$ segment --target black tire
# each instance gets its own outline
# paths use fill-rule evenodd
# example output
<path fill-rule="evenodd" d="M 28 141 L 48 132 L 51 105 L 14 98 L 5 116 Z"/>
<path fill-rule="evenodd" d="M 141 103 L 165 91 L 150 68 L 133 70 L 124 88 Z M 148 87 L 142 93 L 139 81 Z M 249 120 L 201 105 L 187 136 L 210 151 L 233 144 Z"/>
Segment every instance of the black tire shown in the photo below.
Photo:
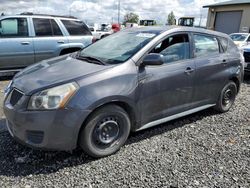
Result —
<path fill-rule="evenodd" d="M 216 111 L 221 112 L 227 112 L 231 108 L 234 103 L 237 93 L 237 88 L 236 84 L 232 81 L 230 81 L 224 86 L 220 94 L 219 98 L 215 107 L 214 107 Z"/>
<path fill-rule="evenodd" d="M 129 117 L 125 110 L 120 107 L 116 105 L 108 105 L 99 109 L 93 113 L 87 122 L 85 127 L 81 130 L 79 143 L 81 148 L 89 155 L 96 158 L 104 157 L 113 154 L 119 150 L 124 144 L 129 136 L 131 124 Z"/>

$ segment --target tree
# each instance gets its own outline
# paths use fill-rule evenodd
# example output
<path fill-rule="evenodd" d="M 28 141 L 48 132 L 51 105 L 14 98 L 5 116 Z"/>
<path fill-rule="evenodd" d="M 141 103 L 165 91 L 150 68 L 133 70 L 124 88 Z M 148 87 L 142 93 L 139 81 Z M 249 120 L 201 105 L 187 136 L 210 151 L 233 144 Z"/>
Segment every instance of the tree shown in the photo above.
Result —
<path fill-rule="evenodd" d="M 174 14 L 172 10 L 168 15 L 167 21 L 169 25 L 175 25 L 176 23 L 176 19 Z"/>
<path fill-rule="evenodd" d="M 131 12 L 132 13 L 127 13 L 124 17 L 124 24 L 129 23 L 138 23 L 139 19 L 139 15 L 136 14 Z"/>

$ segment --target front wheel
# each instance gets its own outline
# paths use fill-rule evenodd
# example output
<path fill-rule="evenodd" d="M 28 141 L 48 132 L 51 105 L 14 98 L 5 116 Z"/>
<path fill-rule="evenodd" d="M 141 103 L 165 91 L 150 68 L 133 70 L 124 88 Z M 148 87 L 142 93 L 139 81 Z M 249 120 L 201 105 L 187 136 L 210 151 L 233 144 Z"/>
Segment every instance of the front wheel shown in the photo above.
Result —
<path fill-rule="evenodd" d="M 225 85 L 220 94 L 219 98 L 215 107 L 215 111 L 216 110 L 220 112 L 226 112 L 231 108 L 234 103 L 237 93 L 237 88 L 236 84 L 232 81 L 231 81 Z"/>
<path fill-rule="evenodd" d="M 129 117 L 125 110 L 120 107 L 116 105 L 109 105 L 99 109 L 91 115 L 91 116 L 83 129 L 80 134 L 80 145 L 83 150 L 89 155 L 96 158 L 103 157 L 110 155 L 118 151 L 125 142 L 129 136 L 130 130 L 131 125 Z"/>

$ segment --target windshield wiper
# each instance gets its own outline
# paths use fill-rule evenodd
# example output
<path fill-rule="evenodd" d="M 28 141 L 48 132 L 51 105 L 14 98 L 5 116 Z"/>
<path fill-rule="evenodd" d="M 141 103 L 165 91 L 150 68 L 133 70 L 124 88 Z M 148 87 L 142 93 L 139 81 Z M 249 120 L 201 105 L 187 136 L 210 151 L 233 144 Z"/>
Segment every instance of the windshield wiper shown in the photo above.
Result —
<path fill-rule="evenodd" d="M 83 56 L 79 54 L 81 53 L 78 53 L 76 57 L 77 59 L 81 60 L 85 60 L 89 62 L 97 64 L 103 65 L 107 64 L 105 62 L 95 57 L 91 56 Z"/>

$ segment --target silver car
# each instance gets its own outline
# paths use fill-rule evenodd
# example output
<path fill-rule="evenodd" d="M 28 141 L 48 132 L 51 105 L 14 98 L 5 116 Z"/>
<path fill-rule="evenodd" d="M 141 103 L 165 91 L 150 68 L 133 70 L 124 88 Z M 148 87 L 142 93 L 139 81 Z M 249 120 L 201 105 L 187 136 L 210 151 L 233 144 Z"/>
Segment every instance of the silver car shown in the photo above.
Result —
<path fill-rule="evenodd" d="M 41 15 L 29 13 L 24 13 L 20 15 L 8 16 L 0 16 L 0 77 L 2 73 L 17 71 L 27 66 L 45 59 L 77 51 L 91 44 L 93 37 L 88 27 L 81 21 L 75 18 L 49 15 Z"/>

